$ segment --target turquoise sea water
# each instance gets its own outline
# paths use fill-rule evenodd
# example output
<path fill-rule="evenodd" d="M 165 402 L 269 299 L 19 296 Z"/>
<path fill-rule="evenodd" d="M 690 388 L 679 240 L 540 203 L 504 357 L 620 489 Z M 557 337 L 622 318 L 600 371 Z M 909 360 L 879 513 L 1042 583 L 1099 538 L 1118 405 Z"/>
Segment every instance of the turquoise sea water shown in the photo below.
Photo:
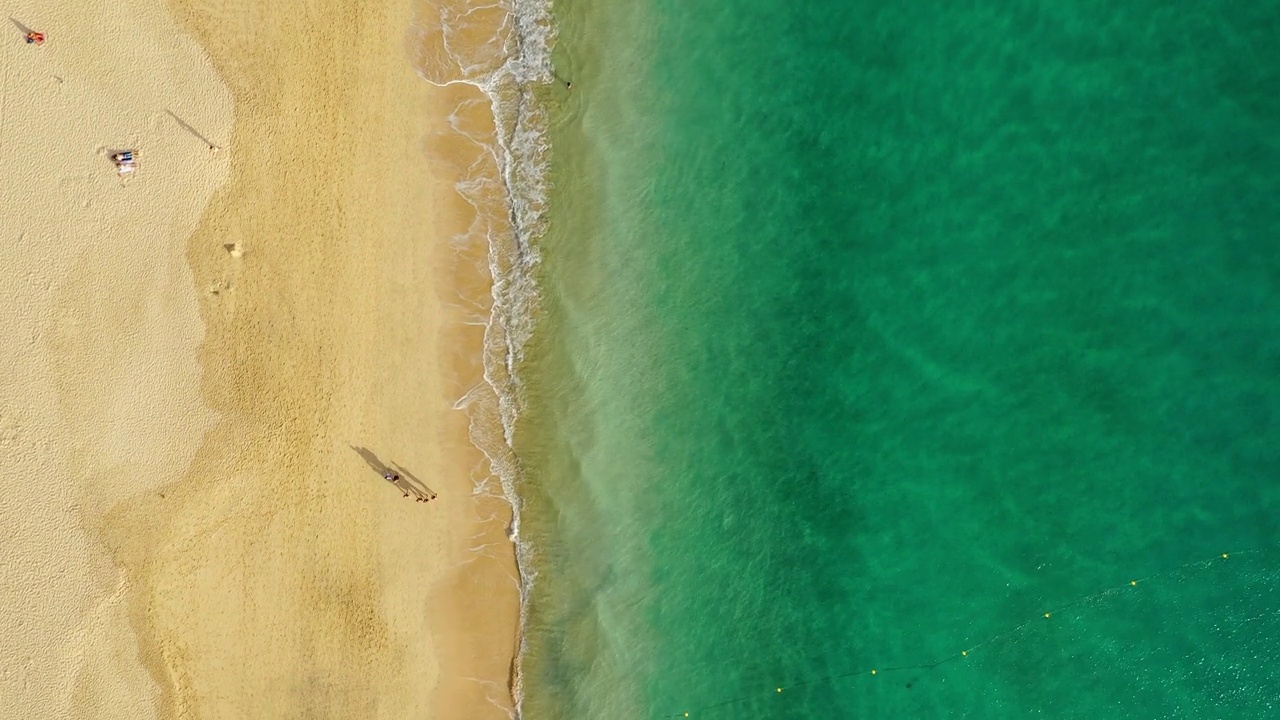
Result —
<path fill-rule="evenodd" d="M 559 2 L 558 73 L 575 85 L 544 94 L 555 110 L 552 208 L 540 274 L 546 312 L 524 369 L 531 399 L 516 440 L 525 468 L 525 535 L 537 547 L 524 683 L 524 718 L 1021 718 L 1263 718 L 1280 713 L 1280 86 L 1280 10 L 1265 3 L 913 2 L 794 0 L 588 2 Z"/>

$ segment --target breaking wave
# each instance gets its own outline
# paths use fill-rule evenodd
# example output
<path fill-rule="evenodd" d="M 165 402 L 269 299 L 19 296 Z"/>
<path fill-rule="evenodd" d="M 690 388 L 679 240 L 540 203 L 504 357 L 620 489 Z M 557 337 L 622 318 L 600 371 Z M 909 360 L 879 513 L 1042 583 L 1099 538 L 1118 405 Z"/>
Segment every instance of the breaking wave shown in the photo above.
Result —
<path fill-rule="evenodd" d="M 491 134 L 468 126 L 461 106 L 448 118 L 453 131 L 484 148 L 483 159 L 473 164 L 455 187 L 476 212 L 468 232 L 451 239 L 456 251 L 474 250 L 479 243 L 486 252 L 492 303 L 485 325 L 483 352 L 483 380 L 454 404 L 468 412 L 471 441 L 487 456 L 494 473 L 477 482 L 476 492 L 492 492 L 491 481 L 497 479 L 502 497 L 512 506 L 512 520 L 507 533 L 514 544 L 520 580 L 520 637 L 511 678 L 515 719 L 520 717 L 523 698 L 522 681 L 527 603 L 536 574 L 530 561 L 531 549 L 520 535 L 522 501 L 516 490 L 522 471 L 514 449 L 514 429 L 524 404 L 521 379 L 517 371 L 533 331 L 540 300 L 534 273 L 540 259 L 537 241 L 544 230 L 547 207 L 549 146 L 547 138 L 548 116 L 535 91 L 554 80 L 550 55 L 556 37 L 549 0 L 511 0 L 470 7 L 466 0 L 445 0 L 422 8 L 413 27 L 416 68 L 425 80 L 442 87 L 460 84 L 476 87 L 488 101 L 494 129 Z"/>

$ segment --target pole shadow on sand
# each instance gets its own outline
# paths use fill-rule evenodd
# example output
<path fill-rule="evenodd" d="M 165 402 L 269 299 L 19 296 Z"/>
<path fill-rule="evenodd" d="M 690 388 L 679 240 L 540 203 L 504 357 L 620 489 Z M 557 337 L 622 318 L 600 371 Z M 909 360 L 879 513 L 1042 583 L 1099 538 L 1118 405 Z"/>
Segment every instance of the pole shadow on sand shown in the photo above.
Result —
<path fill-rule="evenodd" d="M 388 474 L 399 475 L 399 479 L 392 482 L 401 491 L 423 501 L 428 501 L 436 498 L 437 494 L 410 472 L 401 466 L 393 462 L 385 464 L 373 451 L 361 446 L 348 445 L 351 449 L 362 457 L 365 461 L 380 477 L 385 478 Z"/>
<path fill-rule="evenodd" d="M 170 110 L 166 108 L 165 112 L 183 128 L 189 133 L 207 145 L 210 150 L 218 150 L 219 146 L 214 143 L 201 133 Z"/>

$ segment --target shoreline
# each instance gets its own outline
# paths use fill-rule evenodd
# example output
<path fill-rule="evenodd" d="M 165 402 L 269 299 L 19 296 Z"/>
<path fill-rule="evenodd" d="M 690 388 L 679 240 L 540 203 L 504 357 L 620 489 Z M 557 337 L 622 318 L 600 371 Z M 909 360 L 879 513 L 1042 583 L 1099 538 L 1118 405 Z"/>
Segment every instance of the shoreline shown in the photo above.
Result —
<path fill-rule="evenodd" d="M 433 148 L 433 159 L 454 167 L 456 193 L 451 200 L 467 204 L 470 224 L 450 237 L 458 264 L 472 268 L 457 285 L 466 301 L 459 320 L 473 331 L 473 350 L 464 357 L 481 360 L 479 381 L 458 385 L 455 408 L 465 410 L 470 419 L 470 440 L 487 458 L 491 471 L 475 485 L 478 493 L 501 496 L 510 519 L 503 542 L 513 546 L 515 579 L 519 591 L 516 642 L 508 682 L 513 718 L 522 715 L 530 595 L 537 573 L 533 566 L 534 547 L 521 537 L 521 511 L 525 500 L 517 488 L 527 479 L 514 447 L 527 399 L 521 371 L 536 327 L 543 321 L 538 276 L 540 240 L 546 228 L 552 105 L 545 91 L 555 80 L 551 57 L 558 33 L 548 0 L 516 0 L 510 6 L 475 9 L 465 0 L 420 0 L 416 29 L 415 66 L 427 82 L 454 97 L 447 136 L 469 142 L 470 156 L 455 143 Z M 484 278 L 482 289 L 463 290 L 478 277 Z"/>

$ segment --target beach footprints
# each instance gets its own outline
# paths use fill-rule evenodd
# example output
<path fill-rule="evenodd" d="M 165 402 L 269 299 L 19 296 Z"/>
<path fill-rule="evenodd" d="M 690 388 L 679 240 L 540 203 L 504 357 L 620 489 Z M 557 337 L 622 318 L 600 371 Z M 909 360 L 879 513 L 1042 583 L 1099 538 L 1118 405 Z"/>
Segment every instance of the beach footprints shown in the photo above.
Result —
<path fill-rule="evenodd" d="M 221 243 L 221 247 L 225 254 L 221 276 L 207 285 L 206 290 L 207 294 L 217 299 L 224 313 L 229 316 L 234 314 L 235 306 L 234 291 L 240 277 L 241 268 L 240 262 L 244 257 L 246 252 L 242 243 L 238 242 Z"/>

